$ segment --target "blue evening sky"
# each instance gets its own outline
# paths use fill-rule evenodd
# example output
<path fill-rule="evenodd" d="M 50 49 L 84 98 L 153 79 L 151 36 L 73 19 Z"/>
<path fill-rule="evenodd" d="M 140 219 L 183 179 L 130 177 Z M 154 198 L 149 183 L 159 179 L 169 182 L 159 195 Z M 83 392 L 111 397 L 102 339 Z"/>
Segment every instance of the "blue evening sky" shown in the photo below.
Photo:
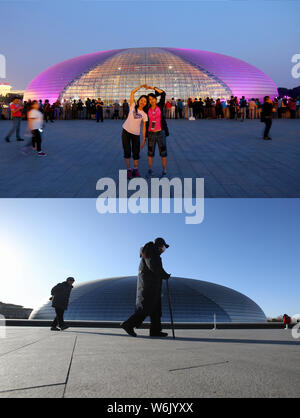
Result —
<path fill-rule="evenodd" d="M 224 1 L 155 1 L 151 1 L 53 0 L 49 1 L 35 0 L 0 0 L 0 17 L 1 21 L 0 54 L 5 55 L 7 62 L 7 77 L 0 82 L 10 82 L 14 88 L 24 89 L 31 80 L 41 71 L 63 60 L 87 53 L 118 48 L 152 46 L 162 46 L 192 48 L 224 53 L 244 60 L 258 67 L 271 77 L 278 87 L 294 87 L 300 85 L 300 80 L 291 78 L 291 57 L 299 52 L 300 27 L 299 23 L 300 7 L 299 1 L 278 0 Z"/>
<path fill-rule="evenodd" d="M 300 312 L 299 300 L 300 288 L 299 274 L 300 268 L 299 245 L 300 217 L 300 199 L 205 199 L 205 219 L 201 225 L 188 225 L 184 224 L 184 215 L 165 214 L 151 215 L 110 214 L 102 216 L 96 212 L 95 199 L 1 199 L 0 212 L 0 278 L 0 300 L 32 307 L 48 298 L 52 286 L 72 274 L 78 283 L 105 277 L 137 274 L 140 247 L 146 242 L 162 235 L 171 246 L 163 256 L 164 268 L 173 275 L 205 280 L 231 287 L 247 295 L 259 304 L 268 316 L 276 316 L 285 312 L 292 314 Z"/>

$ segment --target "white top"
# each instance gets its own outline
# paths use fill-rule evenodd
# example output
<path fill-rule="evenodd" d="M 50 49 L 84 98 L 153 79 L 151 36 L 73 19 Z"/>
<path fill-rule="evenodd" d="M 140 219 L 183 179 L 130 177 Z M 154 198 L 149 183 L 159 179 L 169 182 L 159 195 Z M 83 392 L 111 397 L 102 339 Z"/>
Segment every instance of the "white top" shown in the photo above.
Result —
<path fill-rule="evenodd" d="M 134 135 L 140 135 L 140 127 L 141 121 L 146 122 L 148 121 L 148 117 L 146 113 L 145 112 L 138 109 L 136 113 L 135 108 L 135 104 L 131 104 L 129 114 L 128 116 L 122 127 L 128 132 L 133 134 Z"/>
<path fill-rule="evenodd" d="M 28 113 L 27 118 L 31 120 L 31 130 L 41 129 L 43 125 L 43 115 L 39 110 L 35 109 L 31 109 Z"/>

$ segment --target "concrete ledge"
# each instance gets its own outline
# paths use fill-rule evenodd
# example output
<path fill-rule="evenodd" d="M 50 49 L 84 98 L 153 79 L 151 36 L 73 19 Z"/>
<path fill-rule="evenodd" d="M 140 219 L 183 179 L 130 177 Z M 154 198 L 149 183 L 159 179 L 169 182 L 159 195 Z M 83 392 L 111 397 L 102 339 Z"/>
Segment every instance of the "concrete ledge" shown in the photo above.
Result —
<path fill-rule="evenodd" d="M 266 322 L 264 323 L 217 323 L 217 328 L 220 329 L 285 329 L 285 324 L 278 322 Z M 120 321 L 78 321 L 70 320 L 65 323 L 71 327 L 90 328 L 120 328 Z M 48 320 L 35 320 L 13 319 L 6 319 L 6 326 L 50 327 L 52 321 Z M 212 323 L 175 323 L 175 329 L 212 329 L 215 325 Z M 170 323 L 162 323 L 164 329 L 171 329 Z M 141 328 L 149 328 L 149 323 L 146 322 Z M 294 324 L 290 324 L 289 328 L 292 328 Z"/>

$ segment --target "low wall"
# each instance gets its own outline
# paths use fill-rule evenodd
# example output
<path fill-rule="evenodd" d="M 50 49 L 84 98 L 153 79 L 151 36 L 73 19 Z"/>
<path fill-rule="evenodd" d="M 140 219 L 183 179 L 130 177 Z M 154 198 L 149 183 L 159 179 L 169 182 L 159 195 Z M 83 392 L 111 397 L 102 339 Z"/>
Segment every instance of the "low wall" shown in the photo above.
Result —
<path fill-rule="evenodd" d="M 218 329 L 284 329 L 285 325 L 280 322 L 264 322 L 260 323 L 216 323 Z M 120 328 L 120 322 L 116 321 L 66 321 L 66 324 L 71 327 L 92 328 Z M 33 320 L 11 319 L 6 319 L 6 326 L 31 327 L 37 326 L 38 327 L 51 327 L 51 321 L 45 320 Z M 175 323 L 175 329 L 212 329 L 215 325 L 212 323 Z M 171 327 L 170 323 L 163 323 L 162 326 L 166 329 L 170 329 Z M 149 323 L 146 322 L 141 328 L 149 328 Z M 292 329 L 293 324 L 288 327 Z"/>

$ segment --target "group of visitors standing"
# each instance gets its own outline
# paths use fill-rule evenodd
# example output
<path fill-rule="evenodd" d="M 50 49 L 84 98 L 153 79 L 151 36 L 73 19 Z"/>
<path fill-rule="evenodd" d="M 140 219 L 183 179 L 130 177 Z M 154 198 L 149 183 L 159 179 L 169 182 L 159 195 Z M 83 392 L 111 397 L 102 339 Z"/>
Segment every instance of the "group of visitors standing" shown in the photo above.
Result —
<path fill-rule="evenodd" d="M 205 119 L 228 119 L 244 121 L 246 119 L 260 119 L 262 110 L 263 103 L 257 98 L 246 99 L 244 95 L 240 99 L 232 95 L 229 100 L 224 100 L 219 98 L 215 100 L 208 97 L 204 100 L 195 98 L 196 99 L 189 98 L 187 102 L 186 118 Z M 300 98 L 295 99 L 291 98 L 275 98 L 272 101 L 272 118 L 280 118 L 284 119 L 288 116 L 293 119 L 300 118 Z"/>
<path fill-rule="evenodd" d="M 186 118 L 205 119 L 231 119 L 244 121 L 246 119 L 260 119 L 263 102 L 257 98 L 246 99 L 243 95 L 239 100 L 238 97 L 231 96 L 231 98 L 227 100 L 219 98 L 215 99 L 210 97 L 203 98 L 189 98 L 186 102 L 182 99 L 177 99 L 173 98 L 165 101 L 165 115 L 167 119 L 182 119 Z M 45 122 L 53 122 L 56 120 L 88 120 L 92 119 L 98 122 L 102 122 L 106 119 L 126 119 L 129 113 L 129 104 L 126 99 L 122 100 L 117 100 L 112 104 L 106 104 L 101 98 L 95 99 L 86 98 L 86 100 L 64 99 L 62 102 L 58 100 L 51 104 L 48 100 L 43 101 L 39 99 L 39 109 L 44 115 Z M 292 98 L 273 98 L 273 106 L 272 117 L 282 119 L 289 118 L 293 119 L 300 118 L 300 97 L 296 99 Z M 21 119 L 27 119 L 27 114 L 32 105 L 30 100 L 24 102 L 21 112 Z M 0 116 L 2 112 L 0 104 Z"/>
<path fill-rule="evenodd" d="M 58 100 L 51 104 L 47 98 L 43 103 L 42 99 L 38 101 L 40 111 L 44 116 L 45 122 L 49 121 L 53 123 L 56 120 L 81 120 L 85 119 L 88 120 L 93 119 L 98 122 L 102 122 L 106 119 L 126 119 L 129 112 L 129 106 L 126 99 L 123 102 L 121 106 L 118 100 L 113 105 L 107 106 L 104 103 L 101 98 L 95 99 L 87 99 L 84 103 L 81 99 L 75 100 L 67 100 L 65 99 L 61 102 Z M 23 119 L 27 119 L 27 115 L 33 101 L 29 100 L 24 102 L 22 109 L 21 116 Z"/>

